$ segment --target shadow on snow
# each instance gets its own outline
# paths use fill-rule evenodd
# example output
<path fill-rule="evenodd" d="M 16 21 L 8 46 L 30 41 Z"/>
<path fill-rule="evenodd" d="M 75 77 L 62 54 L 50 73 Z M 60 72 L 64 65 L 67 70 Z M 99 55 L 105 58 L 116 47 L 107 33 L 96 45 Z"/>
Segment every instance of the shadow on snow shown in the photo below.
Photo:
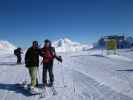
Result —
<path fill-rule="evenodd" d="M 133 72 L 133 69 L 124 69 L 120 70 L 115 70 L 118 71 L 122 71 Z"/>
<path fill-rule="evenodd" d="M 19 64 L 18 64 L 15 62 L 0 62 L 0 65 L 3 66 L 12 66 L 21 65 L 25 63 Z"/>
<path fill-rule="evenodd" d="M 29 92 L 27 92 L 29 91 L 22 88 L 20 88 L 18 84 L 8 84 L 0 83 L 0 90 L 5 90 L 11 92 L 13 92 L 17 94 L 21 94 L 28 97 L 28 96 L 32 96 L 33 95 Z"/>
<path fill-rule="evenodd" d="M 89 56 L 101 57 L 106 57 L 103 55 L 98 54 L 94 54 Z"/>

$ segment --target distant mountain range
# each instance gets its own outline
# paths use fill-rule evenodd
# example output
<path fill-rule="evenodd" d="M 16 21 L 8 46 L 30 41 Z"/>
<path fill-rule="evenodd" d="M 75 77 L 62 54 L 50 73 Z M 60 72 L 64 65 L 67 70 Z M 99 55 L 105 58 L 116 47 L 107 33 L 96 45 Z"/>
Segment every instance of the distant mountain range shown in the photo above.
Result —
<path fill-rule="evenodd" d="M 54 48 L 55 47 L 57 52 L 72 52 L 85 51 L 90 49 L 93 48 L 93 45 L 86 44 L 82 44 L 78 42 L 75 42 L 67 38 L 63 38 L 65 39 L 60 39 L 54 42 L 53 43 Z"/>
<path fill-rule="evenodd" d="M 82 44 L 78 42 L 75 42 L 67 38 L 63 38 L 65 39 L 60 39 L 56 41 L 55 41 L 52 43 L 54 47 L 55 47 L 57 52 L 72 52 L 85 51 L 90 49 L 93 48 L 93 45 L 86 44 Z M 13 53 L 13 52 L 16 47 L 16 46 L 11 43 L 8 41 L 0 40 L 0 53 L 4 53 L 2 52 L 7 53 Z"/>

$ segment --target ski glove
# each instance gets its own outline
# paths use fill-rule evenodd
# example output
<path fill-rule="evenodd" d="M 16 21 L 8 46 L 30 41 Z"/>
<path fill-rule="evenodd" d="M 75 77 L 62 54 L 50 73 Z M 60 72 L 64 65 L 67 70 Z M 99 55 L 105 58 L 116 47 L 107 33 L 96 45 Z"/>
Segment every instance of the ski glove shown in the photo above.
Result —
<path fill-rule="evenodd" d="M 56 56 L 56 59 L 60 62 L 62 63 L 63 61 L 62 57 L 60 56 Z"/>

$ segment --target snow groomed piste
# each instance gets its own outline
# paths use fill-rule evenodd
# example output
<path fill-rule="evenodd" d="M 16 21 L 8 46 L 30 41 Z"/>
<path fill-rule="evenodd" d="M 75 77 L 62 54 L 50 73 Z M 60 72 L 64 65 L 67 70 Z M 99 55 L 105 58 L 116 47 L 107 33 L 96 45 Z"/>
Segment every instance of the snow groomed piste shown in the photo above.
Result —
<path fill-rule="evenodd" d="M 132 62 L 133 55 L 132 57 L 133 52 L 129 50 L 121 50 L 119 51 L 119 55 L 106 55 L 104 52 L 102 56 L 100 50 L 90 50 L 86 52 L 68 53 L 62 53 L 63 59 L 64 57 L 64 61 L 62 64 L 58 64 L 58 62 L 55 62 L 54 70 L 55 76 L 55 90 L 56 90 L 58 94 L 57 95 L 53 95 L 52 90 L 49 88 L 46 89 L 46 96 L 41 98 L 40 95 L 30 95 L 22 89 L 16 87 L 16 84 L 22 82 L 26 80 L 29 84 L 30 83 L 28 74 L 27 69 L 26 69 L 24 64 L 20 65 L 16 65 L 15 63 L 16 59 L 15 59 L 14 55 L 8 54 L 4 55 L 6 54 L 0 56 L 0 96 L 1 100 L 55 100 L 108 100 L 121 100 L 133 100 L 133 74 L 132 67 L 133 61 Z M 41 81 L 42 65 L 40 65 L 39 72 L 40 73 L 39 82 L 41 85 Z M 42 90 L 41 87 L 40 90 Z"/>

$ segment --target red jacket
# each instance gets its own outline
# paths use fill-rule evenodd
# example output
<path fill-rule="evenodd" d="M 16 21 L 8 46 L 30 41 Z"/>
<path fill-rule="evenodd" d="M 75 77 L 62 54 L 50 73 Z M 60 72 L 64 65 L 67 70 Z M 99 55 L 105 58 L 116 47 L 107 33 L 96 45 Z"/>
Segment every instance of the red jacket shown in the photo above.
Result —
<path fill-rule="evenodd" d="M 55 51 L 51 48 L 47 48 L 46 47 L 42 48 L 41 52 L 42 50 L 42 55 L 43 59 L 42 63 L 45 63 L 46 64 L 54 60 L 55 56 Z"/>

